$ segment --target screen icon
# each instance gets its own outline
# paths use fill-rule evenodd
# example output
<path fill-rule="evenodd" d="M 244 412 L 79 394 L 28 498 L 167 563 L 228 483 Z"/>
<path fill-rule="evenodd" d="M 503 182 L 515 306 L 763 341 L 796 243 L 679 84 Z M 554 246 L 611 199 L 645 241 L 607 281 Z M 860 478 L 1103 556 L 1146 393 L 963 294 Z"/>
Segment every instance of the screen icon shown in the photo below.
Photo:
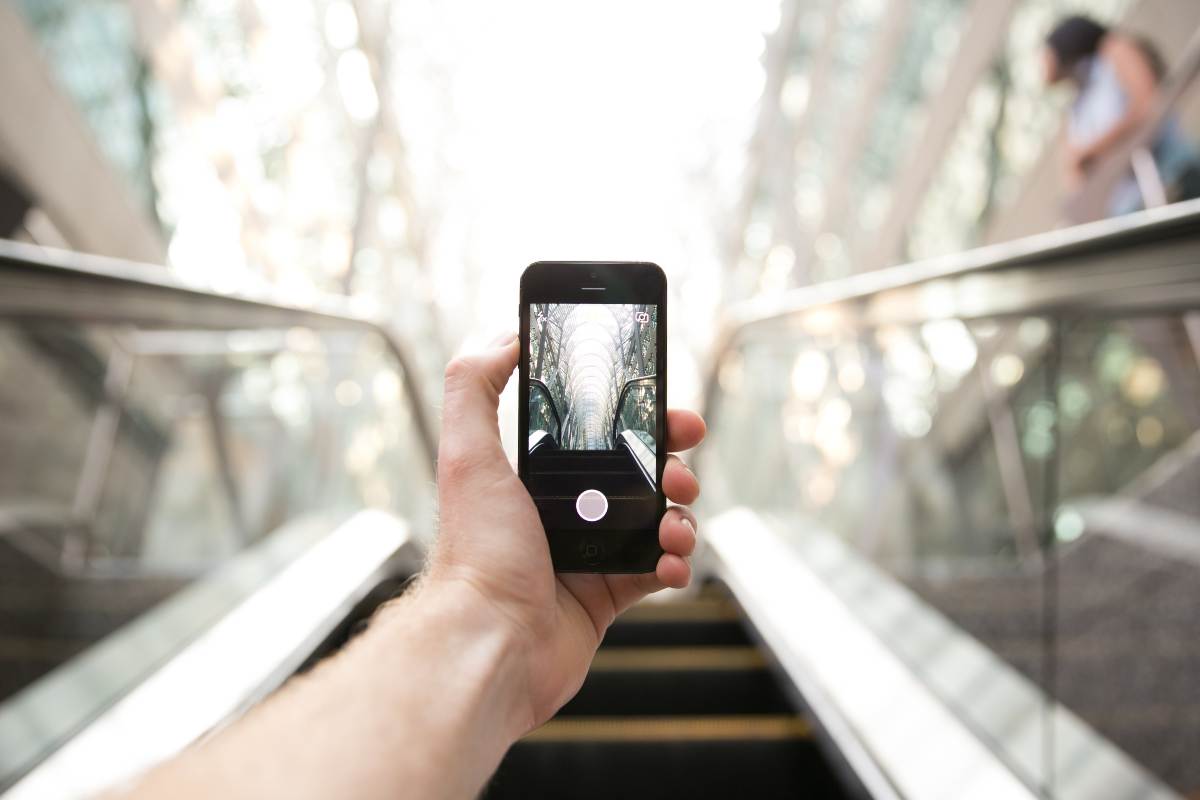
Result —
<path fill-rule="evenodd" d="M 640 324 L 644 325 L 650 323 L 650 316 L 648 312 L 643 311 L 635 312 L 635 320 Z"/>

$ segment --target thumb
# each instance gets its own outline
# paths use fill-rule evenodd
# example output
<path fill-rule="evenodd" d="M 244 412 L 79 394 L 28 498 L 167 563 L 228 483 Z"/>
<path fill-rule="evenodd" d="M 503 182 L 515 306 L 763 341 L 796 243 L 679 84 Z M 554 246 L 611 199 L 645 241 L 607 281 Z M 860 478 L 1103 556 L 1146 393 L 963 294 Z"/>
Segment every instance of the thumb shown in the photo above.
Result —
<path fill-rule="evenodd" d="M 498 399 L 517 363 L 519 349 L 516 336 L 512 334 L 496 342 L 488 349 L 478 353 L 459 356 L 450 361 L 445 371 L 441 438 L 439 450 L 439 474 L 463 472 L 480 468 L 493 469 L 497 466 L 510 469 L 501 444 L 497 418 Z"/>

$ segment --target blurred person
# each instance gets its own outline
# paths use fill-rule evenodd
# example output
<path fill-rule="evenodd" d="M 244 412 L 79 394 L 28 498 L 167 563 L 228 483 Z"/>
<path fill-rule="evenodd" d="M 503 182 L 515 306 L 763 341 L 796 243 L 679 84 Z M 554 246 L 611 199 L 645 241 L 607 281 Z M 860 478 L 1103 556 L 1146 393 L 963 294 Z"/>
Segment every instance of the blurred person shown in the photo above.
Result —
<path fill-rule="evenodd" d="M 481 354 L 457 359 L 446 368 L 442 435 L 438 461 L 440 532 L 425 572 L 412 589 L 377 611 L 368 627 L 342 650 L 210 739 L 199 743 L 122 790 L 132 797 L 338 797 L 472 798 L 478 794 L 513 741 L 549 719 L 579 689 L 604 633 L 617 615 L 653 591 L 688 585 L 696 539 L 694 514 L 680 505 L 669 508 L 659 526 L 662 555 L 653 574 L 554 574 L 544 531 L 532 499 L 502 450 L 497 418 L 498 398 L 517 363 L 519 349 L 515 335 Z M 668 449 L 676 451 L 693 448 L 704 437 L 705 423 L 694 413 L 672 410 L 668 415 Z M 663 478 L 664 493 L 675 502 L 690 503 L 699 495 L 698 481 L 677 456 L 670 456 Z"/>
<path fill-rule="evenodd" d="M 1043 54 L 1045 79 L 1049 86 L 1068 81 L 1076 88 L 1076 96 L 1071 106 L 1066 133 L 1066 183 L 1071 192 L 1079 191 L 1094 168 L 1140 129 L 1154 112 L 1166 66 L 1157 49 L 1148 40 L 1111 29 L 1086 16 L 1070 16 L 1060 21 L 1047 36 Z M 1191 198 L 1200 194 L 1200 170 L 1194 149 L 1180 131 L 1177 121 L 1170 118 L 1160 129 L 1149 147 L 1167 202 Z M 1124 214 L 1146 207 L 1145 197 L 1132 172 L 1117 185 L 1107 203 L 1110 215 Z"/>

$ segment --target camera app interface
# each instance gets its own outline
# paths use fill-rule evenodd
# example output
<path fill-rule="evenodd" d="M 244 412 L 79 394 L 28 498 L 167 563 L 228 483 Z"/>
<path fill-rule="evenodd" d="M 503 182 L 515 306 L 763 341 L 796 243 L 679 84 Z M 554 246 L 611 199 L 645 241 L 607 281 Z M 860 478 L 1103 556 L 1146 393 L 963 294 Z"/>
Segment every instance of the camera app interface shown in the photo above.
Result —
<path fill-rule="evenodd" d="M 612 528 L 635 529 L 656 526 L 657 434 L 656 377 L 657 305 L 649 304 L 531 304 L 530 309 L 528 412 L 528 484 L 548 529 Z"/>

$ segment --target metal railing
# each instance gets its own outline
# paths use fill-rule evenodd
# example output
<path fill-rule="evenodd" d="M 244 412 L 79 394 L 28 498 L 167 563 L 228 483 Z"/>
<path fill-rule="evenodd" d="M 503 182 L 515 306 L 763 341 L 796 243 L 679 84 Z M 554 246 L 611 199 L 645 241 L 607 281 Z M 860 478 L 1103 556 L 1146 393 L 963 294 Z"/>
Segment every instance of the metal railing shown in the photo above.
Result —
<path fill-rule="evenodd" d="M 0 368 L 5 415 L 0 421 L 0 583 L 0 658 L 0 791 L 13 787 L 13 796 L 67 796 L 93 792 L 183 746 L 250 705 L 285 680 L 378 581 L 417 570 L 432 527 L 436 429 L 410 352 L 389 327 L 337 297 L 297 304 L 268 292 L 233 293 L 188 284 L 159 267 L 0 241 Z M 233 658 L 238 669 L 213 670 Z"/>
<path fill-rule="evenodd" d="M 536 378 L 529 378 L 529 387 L 531 392 L 535 391 L 542 396 L 553 420 L 554 426 L 554 430 L 550 432 L 557 447 L 562 435 L 562 423 L 557 406 L 554 400 L 551 390 L 543 380 Z"/>
<path fill-rule="evenodd" d="M 0 239 L 0 316 L 27 317 L 210 329 L 271 328 L 305 326 L 323 329 L 359 328 L 380 335 L 404 370 L 404 377 L 411 399 L 426 397 L 407 347 L 385 322 L 371 315 L 359 313 L 348 299 L 330 295 L 316 296 L 299 305 L 272 291 L 220 291 L 184 282 L 163 267 L 67 251 Z M 411 406 L 426 451 L 432 461 L 437 449 L 437 426 L 422 401 Z"/>
<path fill-rule="evenodd" d="M 363 512 L 336 526 L 305 524 L 285 532 L 269 547 L 247 552 L 110 638 L 0 708 L 0 791 L 6 798 L 85 797 L 121 782 L 184 748 L 247 709 L 284 683 L 346 618 L 356 603 L 383 579 L 419 571 L 424 552 L 407 524 L 381 512 Z M 222 599 L 233 596 L 238 601 L 226 610 Z"/>
<path fill-rule="evenodd" d="M 95 409 L 70 502 L 53 505 L 42 502 L 0 508 L 0 524 L 10 529 L 28 525 L 52 525 L 68 531 L 59 554 L 46 553 L 63 570 L 89 569 L 97 563 L 94 523 L 104 513 L 103 500 L 114 470 L 119 469 L 118 431 L 139 427 L 146 458 L 159 461 L 169 443 L 154 414 L 143 413 L 131 399 L 131 387 L 138 364 L 156 359 L 169 361 L 161 370 L 183 378 L 204 406 L 220 485 L 230 510 L 229 527 L 243 546 L 264 530 L 245 518 L 247 501 L 232 474 L 236 457 L 222 403 L 229 381 L 241 377 L 238 365 L 193 366 L 204 359 L 224 359 L 229 353 L 266 358 L 288 351 L 295 340 L 328 338 L 342 348 L 341 358 L 353 358 L 354 335 L 381 342 L 402 386 L 397 388 L 423 455 L 420 469 L 425 478 L 432 477 L 437 433 L 427 405 L 426 388 L 416 374 L 410 352 L 386 324 L 359 312 L 343 298 L 319 297 L 301 306 L 265 291 L 253 293 L 219 292 L 182 282 L 162 268 L 0 240 L 0 320 L 39 341 L 43 359 L 58 362 Z M 145 521 L 124 519 L 122 537 L 134 539 Z M 102 559 L 108 569 L 124 569 L 119 558 Z M 103 330 L 103 344 L 95 343 L 94 329 Z M 316 341 L 315 350 L 329 349 L 328 342 Z M 361 386 L 345 390 L 362 395 Z"/>
<path fill-rule="evenodd" d="M 637 376 L 626 381 L 618 395 L 611 428 L 611 437 L 615 448 L 620 432 L 621 417 L 624 412 L 625 403 L 632 389 L 641 384 L 657 380 L 656 374 Z"/>
<path fill-rule="evenodd" d="M 900 796 L 925 797 L 954 787 L 954 776 L 926 763 L 924 777 L 905 762 L 904 730 L 873 716 L 860 695 L 873 667 L 851 658 L 863 634 L 882 644 L 954 719 L 935 744 L 922 737 L 921 752 L 983 749 L 1032 793 L 1052 797 L 1168 797 L 1200 786 L 1197 775 L 1170 754 L 1171 742 L 1197 741 L 1183 716 L 1153 735 L 1123 722 L 1142 708 L 1170 708 L 1172 699 L 1115 677 L 1158 668 L 1173 681 L 1187 666 L 1154 644 L 1157 626 L 1175 624 L 1126 586 L 1158 587 L 1183 603 L 1200 547 L 1200 515 L 1195 507 L 1200 458 L 1200 201 L 1192 201 L 806 288 L 736 306 L 726 315 L 704 383 L 704 409 L 711 435 L 693 458 L 705 486 L 702 511 L 715 519 L 709 567 L 724 577 L 815 711 L 826 714 L 836 750 L 869 759 Z M 834 596 L 858 623 L 847 634 L 798 612 L 816 601 L 798 583 L 759 581 L 743 546 L 750 526 L 778 539 L 815 579 L 812 591 Z M 985 764 L 961 774 L 960 789 L 993 773 Z M 1110 705 L 1098 708 L 1090 697 L 1107 691 Z M 1098 663 L 1093 655 L 1102 644 L 1113 652 Z"/>

